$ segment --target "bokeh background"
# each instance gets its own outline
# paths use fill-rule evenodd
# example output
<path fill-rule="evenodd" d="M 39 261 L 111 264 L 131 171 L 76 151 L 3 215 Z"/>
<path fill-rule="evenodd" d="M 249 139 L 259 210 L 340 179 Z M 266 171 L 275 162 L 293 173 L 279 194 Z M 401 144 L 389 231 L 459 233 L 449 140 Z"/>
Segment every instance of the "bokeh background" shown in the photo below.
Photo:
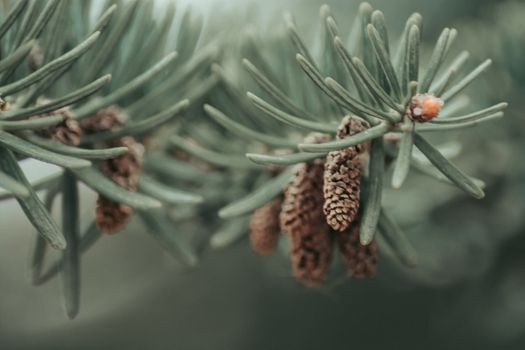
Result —
<path fill-rule="evenodd" d="M 402 195 L 387 193 L 388 203 L 423 257 L 421 266 L 414 270 L 403 270 L 389 265 L 387 256 L 381 260 L 378 278 L 366 281 L 336 279 L 321 289 L 305 289 L 291 278 L 286 261 L 278 254 L 264 260 L 251 252 L 245 240 L 226 250 L 216 252 L 202 246 L 202 261 L 195 269 L 184 268 L 161 250 L 157 243 L 142 233 L 143 228 L 135 221 L 125 233 L 104 238 L 83 257 L 82 311 L 75 321 L 68 321 L 61 310 L 58 281 L 36 288 L 30 286 L 27 277 L 27 262 L 33 229 L 14 202 L 0 202 L 0 349 L 348 349 L 521 349 L 525 347 L 525 182 L 522 150 L 525 143 L 523 112 L 525 76 L 525 4 L 521 1 L 469 0 L 374 0 L 371 5 L 384 11 L 392 33 L 399 33 L 407 16 L 416 10 L 424 16 L 424 38 L 432 44 L 442 27 L 451 26 L 461 30 L 456 47 L 472 50 L 474 63 L 490 55 L 495 61 L 492 71 L 469 90 L 486 105 L 503 100 L 510 102 L 510 109 L 505 119 L 488 125 L 448 136 L 464 143 L 464 155 L 457 160 L 473 174 L 487 181 L 487 198 L 480 202 L 465 197 L 455 189 L 416 177 L 411 179 Z M 318 25 L 318 8 L 323 2 L 314 0 L 246 1 L 220 0 L 178 1 L 181 7 L 190 6 L 204 15 L 210 26 L 238 26 L 240 32 L 247 26 L 256 27 L 263 35 L 281 22 L 283 11 L 295 13 L 302 34 L 314 32 Z M 341 26 L 350 25 L 359 1 L 328 1 Z M 26 164 L 29 177 L 36 177 L 53 170 L 38 164 Z M 94 209 L 87 204 L 81 208 L 87 217 Z M 162 11 L 165 2 L 159 1 L 157 10 Z"/>

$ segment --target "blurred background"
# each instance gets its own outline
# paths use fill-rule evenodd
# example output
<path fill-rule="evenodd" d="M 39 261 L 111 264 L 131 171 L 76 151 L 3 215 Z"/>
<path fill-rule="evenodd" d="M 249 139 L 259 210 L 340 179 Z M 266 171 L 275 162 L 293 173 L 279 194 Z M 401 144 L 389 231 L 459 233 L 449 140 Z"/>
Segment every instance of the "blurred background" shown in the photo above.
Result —
<path fill-rule="evenodd" d="M 414 176 L 402 193 L 387 193 L 387 202 L 423 257 L 421 266 L 413 270 L 401 270 L 388 264 L 388 257 L 380 258 L 378 276 L 371 280 L 335 280 L 321 289 L 305 289 L 291 278 L 286 260 L 278 254 L 264 259 L 253 254 L 245 240 L 224 251 L 212 251 L 203 247 L 201 263 L 194 269 L 184 268 L 162 251 L 156 242 L 144 234 L 139 223 L 132 223 L 124 233 L 103 238 L 82 259 L 82 311 L 75 321 L 68 321 L 60 308 L 58 280 L 38 288 L 32 287 L 27 278 L 27 261 L 34 231 L 14 202 L 0 202 L 2 229 L 0 244 L 0 349 L 297 349 L 343 348 L 376 349 L 390 348 L 421 349 L 524 349 L 525 342 L 525 168 L 521 151 L 525 145 L 523 116 L 525 76 L 525 5 L 523 1 L 467 0 L 375 0 L 370 3 L 384 12 L 392 33 L 400 33 L 407 16 L 416 10 L 424 17 L 424 40 L 433 44 L 443 26 L 451 26 L 460 30 L 456 48 L 471 50 L 474 64 L 489 56 L 495 63 L 489 74 L 469 89 L 485 105 L 503 100 L 511 103 L 506 118 L 474 129 L 447 135 L 447 140 L 459 140 L 464 146 L 463 155 L 456 161 L 470 172 L 488 182 L 487 196 L 482 202 L 467 198 L 456 189 Z M 237 26 L 255 25 L 262 34 L 274 25 L 280 25 L 284 10 L 294 13 L 301 31 L 306 37 L 318 27 L 319 5 L 329 3 L 341 26 L 349 26 L 356 12 L 359 1 L 280 0 L 276 1 L 188 0 L 176 2 L 182 7 L 191 6 L 214 25 Z M 37 164 L 27 164 L 28 175 L 52 170 Z M 87 216 L 94 209 L 87 204 L 82 207 Z M 158 1 L 159 12 L 166 2 Z"/>

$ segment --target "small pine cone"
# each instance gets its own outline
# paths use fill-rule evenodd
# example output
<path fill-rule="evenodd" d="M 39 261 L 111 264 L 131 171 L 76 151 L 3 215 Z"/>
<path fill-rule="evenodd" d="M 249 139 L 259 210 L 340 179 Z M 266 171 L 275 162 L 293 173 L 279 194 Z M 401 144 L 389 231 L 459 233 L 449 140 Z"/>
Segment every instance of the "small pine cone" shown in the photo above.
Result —
<path fill-rule="evenodd" d="M 266 256 L 270 254 L 274 248 L 277 242 L 280 233 L 279 218 L 282 202 L 282 198 L 280 197 L 274 199 L 262 207 L 255 210 L 251 217 L 250 224 L 250 241 L 252 249 L 261 256 Z"/>
<path fill-rule="evenodd" d="M 332 252 L 332 244 L 328 225 L 326 224 L 322 209 L 323 201 L 322 185 L 323 181 L 323 161 L 317 160 L 310 163 L 299 165 L 295 177 L 286 189 L 280 217 L 280 228 L 291 236 L 291 250 L 292 272 L 297 279 L 307 286 L 315 286 L 322 283 L 329 268 Z"/>
<path fill-rule="evenodd" d="M 286 189 L 280 216 L 280 226 L 282 231 L 290 234 L 297 231 L 302 231 L 313 222 L 324 215 L 322 210 L 324 200 L 322 191 L 323 183 L 324 160 L 316 160 L 310 163 L 305 163 L 298 165 L 295 176 Z"/>
<path fill-rule="evenodd" d="M 80 143 L 80 139 L 83 133 L 81 128 L 76 120 L 72 118 L 71 114 L 68 108 L 62 108 L 39 116 L 35 117 L 38 118 L 45 116 L 51 116 L 60 115 L 64 117 L 64 120 L 56 125 L 50 127 L 46 129 L 39 130 L 35 132 L 38 135 L 45 138 L 50 138 L 55 140 L 63 144 L 73 146 L 78 146 Z"/>
<path fill-rule="evenodd" d="M 330 152 L 327 157 L 324 169 L 324 184 L 323 188 L 324 198 L 324 203 L 323 210 L 328 224 L 336 231 L 344 231 L 356 217 L 359 211 L 360 191 L 361 165 L 360 154 L 368 150 L 369 146 L 366 144 L 361 144 L 341 150 Z M 367 129 L 367 124 L 359 118 L 347 116 L 343 120 L 338 130 L 337 137 L 341 139 L 349 135 L 353 135 Z"/>
<path fill-rule="evenodd" d="M 286 188 L 280 215 L 280 224 L 281 230 L 289 234 L 291 238 L 291 249 L 292 273 L 299 281 L 308 286 L 316 286 L 323 282 L 330 265 L 332 250 L 332 243 L 330 233 L 323 214 L 323 204 L 324 200 L 322 191 L 323 185 L 324 160 L 319 159 L 308 163 L 298 164 L 294 178 Z M 314 143 L 325 142 L 330 139 L 325 135 L 314 134 L 308 137 L 305 142 Z"/>
<path fill-rule="evenodd" d="M 297 165 L 295 175 L 285 190 L 284 198 L 280 216 L 280 226 L 282 231 L 286 233 L 291 233 L 294 231 L 301 231 L 303 227 L 313 220 L 315 221 L 318 217 L 322 216 L 323 197 L 322 193 L 324 160 L 318 159 L 308 163 L 304 163 Z M 330 139 L 325 135 L 319 134 L 311 134 L 305 140 L 305 142 L 312 143 L 318 143 L 326 141 Z"/>
<path fill-rule="evenodd" d="M 123 112 L 119 107 L 115 105 L 110 106 L 101 110 L 95 115 L 91 117 L 81 120 L 80 125 L 85 134 L 94 134 L 100 132 L 107 131 L 111 131 L 119 129 L 125 124 L 127 118 L 125 116 Z"/>
<path fill-rule="evenodd" d="M 356 116 L 351 116 L 349 115 L 344 117 L 339 126 L 337 133 L 337 139 L 342 139 L 348 136 L 354 135 L 363 131 L 369 128 L 369 124 L 362 119 Z M 358 153 L 362 153 L 367 151 L 369 147 L 369 141 L 352 147 L 347 148 L 347 150 L 354 150 Z"/>
<path fill-rule="evenodd" d="M 344 231 L 356 217 L 359 211 L 361 166 L 359 158 L 349 156 L 345 151 L 340 152 L 330 152 L 327 157 L 324 170 L 324 204 L 323 208 L 327 223 L 336 231 Z"/>
<path fill-rule="evenodd" d="M 125 188 L 132 191 L 136 191 L 138 188 L 138 182 L 142 166 L 142 159 L 144 150 L 141 144 L 136 142 L 132 137 L 125 137 L 113 142 L 108 146 L 115 147 L 127 147 L 129 151 L 126 153 L 115 158 L 104 160 L 101 164 L 101 171 L 107 176 L 113 179 L 116 183 Z"/>
<path fill-rule="evenodd" d="M 309 226 L 304 226 L 302 230 L 291 231 L 291 250 L 292 270 L 293 276 L 305 285 L 312 287 L 320 285 L 324 281 L 329 269 L 332 256 L 333 246 L 329 227 L 324 221 L 323 217 L 319 216 L 316 221 L 312 221 Z"/>
<path fill-rule="evenodd" d="M 101 232 L 109 234 L 115 233 L 124 227 L 127 220 L 133 213 L 133 209 L 128 206 L 111 200 L 101 195 L 100 194 L 97 200 L 96 215 L 96 224 Z"/>
<path fill-rule="evenodd" d="M 104 160 L 101 164 L 101 171 L 119 185 L 131 191 L 136 191 L 138 188 L 138 182 L 142 165 L 143 148 L 141 144 L 136 142 L 132 137 L 124 137 L 109 144 L 110 147 L 127 147 L 129 151 L 117 158 Z M 133 209 L 126 205 L 108 199 L 100 195 L 97 201 L 96 216 L 96 222 L 99 229 L 105 233 L 114 233 L 124 227 L 127 220 L 133 213 Z"/>
<path fill-rule="evenodd" d="M 377 267 L 377 247 L 374 241 L 365 246 L 361 245 L 359 236 L 360 236 L 360 221 L 356 219 L 348 229 L 337 234 L 337 241 L 342 259 L 349 273 L 357 278 L 366 278 L 372 277 L 375 275 Z"/>

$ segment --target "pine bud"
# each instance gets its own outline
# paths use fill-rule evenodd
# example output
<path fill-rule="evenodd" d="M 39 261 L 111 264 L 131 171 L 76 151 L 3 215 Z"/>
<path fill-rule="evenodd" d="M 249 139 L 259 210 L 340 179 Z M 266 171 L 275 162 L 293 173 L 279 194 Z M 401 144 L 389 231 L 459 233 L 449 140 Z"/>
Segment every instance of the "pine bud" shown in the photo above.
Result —
<path fill-rule="evenodd" d="M 96 208 L 96 224 L 100 231 L 104 233 L 111 234 L 116 232 L 123 228 L 127 220 L 133 214 L 133 209 L 128 206 L 111 200 L 101 195 L 99 195 Z"/>
<path fill-rule="evenodd" d="M 330 264 L 332 252 L 332 243 L 328 226 L 323 215 L 323 182 L 324 160 L 316 160 L 311 162 L 298 165 L 295 176 L 286 189 L 280 216 L 280 222 L 281 230 L 289 234 L 291 238 L 291 249 L 292 273 L 297 279 L 306 285 L 311 286 L 319 285 L 324 280 Z M 308 142 L 325 142 L 326 137 L 313 136 Z"/>
<path fill-rule="evenodd" d="M 324 203 L 323 210 L 328 224 L 336 231 L 344 231 L 356 217 L 359 211 L 360 191 L 361 165 L 360 154 L 368 149 L 367 143 L 328 153 L 324 169 L 324 184 L 323 188 L 324 198 Z M 361 132 L 367 128 L 367 124 L 359 118 L 347 116 L 343 120 L 339 128 L 337 135 L 338 139 Z"/>
<path fill-rule="evenodd" d="M 101 171 L 107 176 L 113 179 L 114 182 L 127 189 L 132 191 L 136 191 L 138 187 L 138 182 L 142 165 L 143 148 L 141 144 L 136 142 L 132 137 L 125 137 L 108 144 L 112 147 L 127 147 L 129 151 L 126 153 L 115 158 L 104 160 L 101 164 Z"/>
<path fill-rule="evenodd" d="M 368 245 L 365 246 L 360 244 L 360 220 L 355 220 L 347 230 L 337 233 L 337 241 L 342 259 L 349 273 L 357 278 L 373 277 L 375 275 L 377 266 L 377 250 L 376 243 L 372 242 Z"/>
<path fill-rule="evenodd" d="M 36 134 L 42 137 L 46 138 L 50 138 L 55 140 L 61 143 L 72 146 L 78 146 L 80 143 L 80 139 L 83 133 L 81 128 L 76 120 L 72 118 L 71 114 L 68 108 L 66 107 L 35 117 L 38 118 L 48 116 L 53 116 L 60 115 L 64 117 L 63 121 L 57 124 L 46 129 L 35 131 Z"/>
<path fill-rule="evenodd" d="M 408 115 L 414 121 L 422 123 L 427 122 L 433 119 L 438 116 L 441 109 L 444 103 L 441 99 L 430 94 L 417 94 L 412 98 L 409 106 Z"/>
<path fill-rule="evenodd" d="M 274 199 L 262 207 L 255 210 L 251 217 L 250 224 L 250 241 L 252 249 L 261 256 L 265 256 L 270 254 L 274 248 L 277 242 L 280 233 L 279 218 L 282 202 L 282 196 Z"/>
<path fill-rule="evenodd" d="M 119 185 L 131 191 L 137 191 L 139 178 L 142 166 L 143 147 L 131 137 L 125 137 L 113 142 L 108 146 L 115 147 L 128 147 L 128 152 L 113 159 L 104 160 L 101 164 L 101 171 Z M 132 215 L 133 211 L 129 206 L 113 201 L 100 195 L 97 202 L 96 215 L 96 223 L 100 230 L 105 233 L 113 233 L 123 228 L 128 218 Z"/>
<path fill-rule="evenodd" d="M 115 105 L 110 106 L 101 110 L 95 115 L 91 117 L 81 120 L 80 125 L 83 130 L 85 134 L 94 134 L 100 132 L 107 131 L 111 131 L 119 129 L 124 125 L 127 118 L 119 107 Z"/>

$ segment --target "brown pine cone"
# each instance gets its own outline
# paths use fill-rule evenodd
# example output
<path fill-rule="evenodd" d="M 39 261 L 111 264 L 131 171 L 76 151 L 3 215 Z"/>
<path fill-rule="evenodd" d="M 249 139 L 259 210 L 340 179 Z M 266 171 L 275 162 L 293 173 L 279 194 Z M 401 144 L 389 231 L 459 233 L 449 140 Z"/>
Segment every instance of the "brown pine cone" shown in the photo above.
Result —
<path fill-rule="evenodd" d="M 252 249 L 261 256 L 265 256 L 270 254 L 274 248 L 277 242 L 280 233 L 279 218 L 282 202 L 282 197 L 277 197 L 262 207 L 255 210 L 251 217 L 250 224 L 250 241 Z"/>
<path fill-rule="evenodd" d="M 129 151 L 121 156 L 101 162 L 101 171 L 119 185 L 131 191 L 137 191 L 138 187 L 138 183 L 142 166 L 142 162 L 143 148 L 141 144 L 136 142 L 132 137 L 125 137 L 108 144 L 112 147 L 127 147 Z M 100 230 L 105 233 L 113 233 L 123 228 L 127 220 L 133 214 L 133 209 L 126 205 L 111 200 L 100 195 L 97 202 L 96 215 L 96 223 Z"/>
<path fill-rule="evenodd" d="M 319 217 L 323 217 L 322 207 L 324 200 L 322 192 L 323 174 L 323 166 L 324 162 L 321 160 L 316 160 L 310 163 L 304 163 L 297 166 L 295 175 L 291 182 L 286 188 L 282 208 L 280 215 L 280 226 L 283 232 L 290 233 L 297 231 L 302 231 L 307 226 L 316 221 Z"/>
<path fill-rule="evenodd" d="M 290 233 L 295 230 L 302 230 L 302 227 L 309 224 L 312 220 L 316 220 L 323 215 L 322 208 L 324 199 L 322 194 L 323 182 L 323 172 L 324 160 L 318 159 L 308 163 L 304 163 L 296 165 L 296 171 L 294 177 L 285 190 L 285 194 L 280 215 L 280 226 L 282 231 L 286 233 Z M 330 139 L 325 135 L 319 134 L 311 134 L 305 140 L 305 142 L 314 143 L 326 142 Z"/>
<path fill-rule="evenodd" d="M 111 234 L 116 232 L 123 228 L 127 220 L 133 214 L 133 209 L 128 206 L 111 200 L 101 195 L 98 196 L 96 210 L 96 224 L 100 231 L 104 233 Z"/>
<path fill-rule="evenodd" d="M 55 125 L 45 129 L 35 131 L 36 134 L 45 138 L 50 138 L 67 145 L 74 146 L 78 146 L 80 143 L 80 139 L 83 133 L 77 121 L 73 119 L 69 110 L 67 107 L 66 107 L 32 118 L 38 118 L 46 116 L 53 116 L 60 115 L 64 117 L 63 121 Z"/>
<path fill-rule="evenodd" d="M 299 281 L 308 286 L 315 286 L 322 283 L 329 268 L 332 252 L 332 243 L 328 226 L 323 215 L 323 204 L 324 200 L 322 191 L 324 160 L 315 160 L 315 161 L 298 165 L 296 173 L 293 179 L 286 189 L 280 217 L 281 230 L 289 234 L 291 238 L 291 249 L 292 273 Z"/>
<path fill-rule="evenodd" d="M 361 174 L 360 165 L 360 161 L 358 157 L 352 157 L 344 150 L 339 152 L 330 152 L 327 157 L 324 170 L 324 186 L 323 191 L 325 200 L 323 208 L 327 223 L 336 231 L 344 231 L 348 226 L 356 217 L 359 209 L 360 191 L 360 180 Z"/>
<path fill-rule="evenodd" d="M 366 143 L 350 147 L 341 150 L 330 152 L 327 156 L 324 171 L 324 184 L 323 188 L 324 198 L 324 205 L 323 210 L 328 224 L 336 231 L 342 231 L 346 230 L 351 222 L 356 218 L 359 209 L 360 191 L 361 165 L 360 154 L 369 149 Z M 353 135 L 366 129 L 367 125 L 364 121 L 357 117 L 346 116 L 343 120 L 338 130 L 337 137 L 341 139 L 349 135 Z"/>
<path fill-rule="evenodd" d="M 120 129 L 124 125 L 127 118 L 124 115 L 123 111 L 116 105 L 113 105 L 101 110 L 95 115 L 91 117 L 80 120 L 80 125 L 85 134 L 94 134 L 100 132 Z"/>
<path fill-rule="evenodd" d="M 346 231 L 337 233 L 337 241 L 342 259 L 349 273 L 357 278 L 363 278 L 372 277 L 375 275 L 377 267 L 377 247 L 375 242 L 371 242 L 368 246 L 361 245 L 359 236 L 360 234 L 360 220 L 355 220 Z"/>
<path fill-rule="evenodd" d="M 141 144 L 136 142 L 132 137 L 125 137 L 108 144 L 112 147 L 127 147 L 129 151 L 124 154 L 112 159 L 108 159 L 101 162 L 101 171 L 107 176 L 113 179 L 116 183 L 125 188 L 132 191 L 136 191 L 138 188 L 138 182 L 142 166 L 142 158 L 144 150 Z"/>
<path fill-rule="evenodd" d="M 312 222 L 310 226 L 305 226 L 303 231 L 293 231 L 291 234 L 291 249 L 292 271 L 294 277 L 307 286 L 317 286 L 323 283 L 330 266 L 333 248 L 332 240 L 329 228 L 321 216 L 316 223 Z"/>

